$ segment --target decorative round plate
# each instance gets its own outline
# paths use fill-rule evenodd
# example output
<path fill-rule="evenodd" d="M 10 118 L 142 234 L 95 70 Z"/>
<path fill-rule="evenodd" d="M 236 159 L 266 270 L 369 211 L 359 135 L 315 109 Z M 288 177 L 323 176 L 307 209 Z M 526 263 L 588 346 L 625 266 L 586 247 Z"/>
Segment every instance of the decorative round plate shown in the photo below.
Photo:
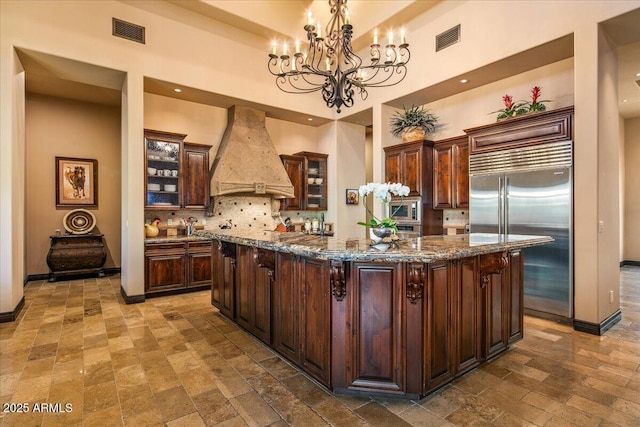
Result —
<path fill-rule="evenodd" d="M 75 234 L 86 234 L 92 231 L 96 224 L 96 219 L 92 212 L 84 209 L 76 209 L 69 212 L 64 216 L 63 221 L 64 228 L 70 233 Z"/>

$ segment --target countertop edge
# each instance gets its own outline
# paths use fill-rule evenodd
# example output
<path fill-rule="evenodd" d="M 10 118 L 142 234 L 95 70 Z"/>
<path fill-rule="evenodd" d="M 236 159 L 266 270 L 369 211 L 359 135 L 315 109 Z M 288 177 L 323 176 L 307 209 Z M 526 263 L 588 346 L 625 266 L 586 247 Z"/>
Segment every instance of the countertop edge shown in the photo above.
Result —
<path fill-rule="evenodd" d="M 211 239 L 285 253 L 323 260 L 343 261 L 384 262 L 413 262 L 430 263 L 438 261 L 464 258 L 489 253 L 516 250 L 550 243 L 554 241 L 550 236 L 528 236 L 523 240 L 498 242 L 483 244 L 478 244 L 471 247 L 466 244 L 451 248 L 443 248 L 433 247 L 427 250 L 407 252 L 408 251 L 377 251 L 369 245 L 365 239 L 346 239 L 354 242 L 355 248 L 342 250 L 331 249 L 297 243 L 265 240 L 205 230 L 196 232 L 196 236 L 207 239 Z M 419 240 L 428 243 L 430 238 L 438 238 L 443 236 L 424 236 Z M 469 235 L 458 235 L 462 242 Z M 451 235 L 451 243 L 455 244 L 454 237 Z M 304 238 L 302 233 L 294 237 Z M 405 239 L 409 241 L 418 241 L 418 239 Z"/>

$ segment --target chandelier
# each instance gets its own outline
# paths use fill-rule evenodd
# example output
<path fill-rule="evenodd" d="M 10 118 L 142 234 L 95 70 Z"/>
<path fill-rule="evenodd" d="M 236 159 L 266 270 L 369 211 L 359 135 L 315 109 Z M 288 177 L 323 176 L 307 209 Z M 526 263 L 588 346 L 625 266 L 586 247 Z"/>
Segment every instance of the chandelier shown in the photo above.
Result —
<path fill-rule="evenodd" d="M 300 42 L 296 39 L 292 55 L 286 41 L 282 44 L 281 55 L 277 54 L 277 42 L 273 43 L 268 63 L 269 72 L 276 77 L 276 86 L 286 93 L 308 93 L 320 91 L 328 108 L 336 107 L 339 114 L 342 107 L 351 107 L 354 103 L 354 94 L 359 93 L 364 101 L 368 96 L 367 88 L 392 86 L 402 81 L 406 75 L 406 65 L 410 58 L 410 54 L 403 30 L 400 35 L 399 44 L 395 46 L 393 30 L 389 31 L 386 46 L 379 45 L 377 28 L 374 30 L 373 41 L 369 49 L 369 65 L 363 65 L 362 59 L 353 52 L 351 44 L 352 34 L 352 26 L 346 0 L 329 0 L 331 18 L 323 35 L 320 21 L 315 22 L 309 10 L 307 23 L 304 27 L 309 45 L 301 50 Z"/>

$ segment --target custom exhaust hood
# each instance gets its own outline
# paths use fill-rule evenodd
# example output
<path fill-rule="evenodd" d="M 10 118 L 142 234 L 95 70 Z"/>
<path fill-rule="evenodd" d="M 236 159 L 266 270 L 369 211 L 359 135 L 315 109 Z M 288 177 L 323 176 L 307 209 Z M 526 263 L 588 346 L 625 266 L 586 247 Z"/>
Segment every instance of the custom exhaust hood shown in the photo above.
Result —
<path fill-rule="evenodd" d="M 275 198 L 289 198 L 294 197 L 294 188 L 287 174 L 265 126 L 265 112 L 241 106 L 232 106 L 228 111 L 228 123 L 211 170 L 211 196 L 219 196 L 235 194 L 270 195 Z"/>

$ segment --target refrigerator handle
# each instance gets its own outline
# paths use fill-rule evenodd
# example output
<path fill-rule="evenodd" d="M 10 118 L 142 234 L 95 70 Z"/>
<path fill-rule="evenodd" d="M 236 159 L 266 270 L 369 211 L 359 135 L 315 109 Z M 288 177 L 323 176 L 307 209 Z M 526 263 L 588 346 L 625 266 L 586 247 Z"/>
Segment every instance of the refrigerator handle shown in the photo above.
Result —
<path fill-rule="evenodd" d="M 504 210 L 503 208 L 504 216 L 504 233 L 505 235 L 509 233 L 509 177 L 505 177 L 504 180 Z"/>

